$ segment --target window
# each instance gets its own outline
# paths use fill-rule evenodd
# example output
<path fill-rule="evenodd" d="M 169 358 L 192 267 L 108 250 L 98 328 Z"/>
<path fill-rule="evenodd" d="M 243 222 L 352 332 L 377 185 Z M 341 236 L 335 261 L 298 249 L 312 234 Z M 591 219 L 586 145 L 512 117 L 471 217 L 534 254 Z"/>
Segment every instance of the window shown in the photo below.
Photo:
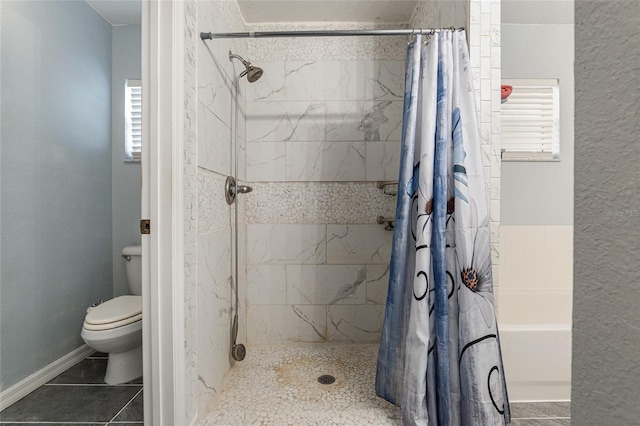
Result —
<path fill-rule="evenodd" d="M 511 94 L 501 106 L 501 125 L 502 159 L 508 161 L 550 161 L 559 159 L 559 91 L 558 80 L 554 79 L 510 79 L 503 80 L 503 84 L 514 86 Z"/>
<path fill-rule="evenodd" d="M 140 80 L 126 80 L 125 89 L 125 161 L 139 162 L 141 154 L 142 128 L 142 89 Z"/>

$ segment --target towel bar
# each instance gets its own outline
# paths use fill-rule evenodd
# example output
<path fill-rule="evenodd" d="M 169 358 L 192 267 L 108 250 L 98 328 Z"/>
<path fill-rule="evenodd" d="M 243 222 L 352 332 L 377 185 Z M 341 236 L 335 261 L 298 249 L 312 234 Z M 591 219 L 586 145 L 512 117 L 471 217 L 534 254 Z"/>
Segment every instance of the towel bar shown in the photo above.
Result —
<path fill-rule="evenodd" d="M 375 221 L 379 224 L 383 224 L 385 225 L 384 229 L 388 231 L 393 231 L 394 228 L 395 218 L 387 218 L 382 216 L 378 216 Z"/>

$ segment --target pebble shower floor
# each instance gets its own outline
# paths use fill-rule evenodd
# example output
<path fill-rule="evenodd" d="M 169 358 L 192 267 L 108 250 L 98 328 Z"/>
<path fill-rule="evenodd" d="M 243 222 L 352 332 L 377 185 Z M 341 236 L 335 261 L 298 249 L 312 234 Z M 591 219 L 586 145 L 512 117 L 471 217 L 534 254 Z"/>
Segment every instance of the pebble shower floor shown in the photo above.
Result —
<path fill-rule="evenodd" d="M 208 426 L 259 425 L 401 425 L 399 409 L 375 395 L 374 386 L 378 345 L 360 345 L 356 346 L 261 346 L 248 348 L 246 359 L 234 367 L 224 388 L 204 423 Z M 318 377 L 327 373 L 337 378 L 333 384 L 325 385 L 318 382 Z"/>
<path fill-rule="evenodd" d="M 374 388 L 378 345 L 339 346 L 261 346 L 248 348 L 246 359 L 231 370 L 227 383 L 204 421 L 204 426 L 239 426 L 258 425 L 262 426 L 361 425 L 401 425 L 399 409 L 375 395 Z M 512 422 L 510 426 L 570 426 L 570 401 L 555 402 L 511 402 Z M 337 380 L 331 385 L 320 384 L 317 379 L 323 374 L 333 375 Z"/>

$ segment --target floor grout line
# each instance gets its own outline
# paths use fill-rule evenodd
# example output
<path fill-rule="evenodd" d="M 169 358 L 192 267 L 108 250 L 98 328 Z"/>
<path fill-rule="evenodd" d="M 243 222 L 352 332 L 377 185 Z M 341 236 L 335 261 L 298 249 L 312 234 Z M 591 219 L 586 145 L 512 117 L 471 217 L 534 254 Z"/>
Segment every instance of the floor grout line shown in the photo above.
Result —
<path fill-rule="evenodd" d="M 119 414 L 139 395 L 143 390 L 144 389 L 140 389 L 123 407 L 119 410 L 107 424 L 107 426 L 112 423 Z"/>

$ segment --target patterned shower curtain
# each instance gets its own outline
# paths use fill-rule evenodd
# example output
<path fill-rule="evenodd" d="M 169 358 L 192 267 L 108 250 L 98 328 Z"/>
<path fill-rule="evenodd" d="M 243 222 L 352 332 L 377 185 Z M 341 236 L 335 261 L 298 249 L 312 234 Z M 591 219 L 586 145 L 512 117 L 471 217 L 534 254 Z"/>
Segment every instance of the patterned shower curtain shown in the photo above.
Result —
<path fill-rule="evenodd" d="M 408 48 L 406 67 L 403 134 L 396 217 L 390 271 L 389 289 L 377 367 L 376 390 L 378 395 L 401 407 L 403 425 L 474 425 L 491 426 L 509 423 L 510 415 L 494 308 L 490 240 L 489 217 L 484 184 L 479 132 L 465 31 L 440 31 L 424 44 L 424 37 L 418 35 Z"/>

